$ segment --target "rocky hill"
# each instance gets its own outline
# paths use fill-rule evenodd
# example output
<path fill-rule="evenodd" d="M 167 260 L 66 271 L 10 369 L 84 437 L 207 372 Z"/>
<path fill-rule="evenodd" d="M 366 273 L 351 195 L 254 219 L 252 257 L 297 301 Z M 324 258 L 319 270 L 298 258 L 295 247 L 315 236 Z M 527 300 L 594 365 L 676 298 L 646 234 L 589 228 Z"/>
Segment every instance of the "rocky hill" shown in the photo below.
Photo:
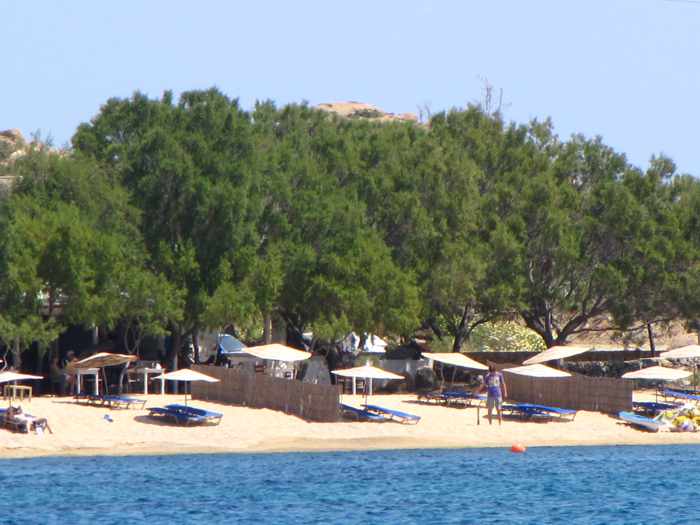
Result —
<path fill-rule="evenodd" d="M 314 107 L 317 109 L 329 112 L 347 118 L 361 118 L 384 122 L 400 121 L 411 122 L 418 122 L 417 116 L 412 113 L 404 113 L 398 114 L 388 113 L 373 105 L 354 101 L 343 102 L 321 103 Z"/>

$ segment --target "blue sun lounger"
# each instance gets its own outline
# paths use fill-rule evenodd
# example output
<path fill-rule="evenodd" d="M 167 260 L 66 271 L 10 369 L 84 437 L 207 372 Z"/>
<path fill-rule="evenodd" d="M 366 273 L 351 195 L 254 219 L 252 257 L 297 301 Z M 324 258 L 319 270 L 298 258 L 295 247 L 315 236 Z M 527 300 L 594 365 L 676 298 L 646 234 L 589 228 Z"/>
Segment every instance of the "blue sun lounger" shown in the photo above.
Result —
<path fill-rule="evenodd" d="M 689 394 L 684 392 L 668 389 L 664 389 L 663 394 L 664 398 L 670 398 L 696 402 L 700 401 L 700 395 Z"/>
<path fill-rule="evenodd" d="M 634 412 L 639 414 L 648 416 L 651 415 L 656 415 L 660 412 L 667 410 L 678 408 L 680 405 L 677 403 L 647 402 L 637 401 L 639 402 L 633 402 L 633 408 Z"/>
<path fill-rule="evenodd" d="M 518 415 L 524 419 L 552 419 L 556 417 L 563 420 L 573 421 L 577 413 L 576 410 L 529 403 L 509 403 L 503 405 L 503 410 L 508 412 L 513 415 Z"/>
<path fill-rule="evenodd" d="M 486 395 L 468 391 L 453 390 L 455 391 L 446 391 L 441 394 L 447 404 L 462 404 L 466 406 L 471 406 L 473 402 L 480 404 L 484 403 L 486 400 Z"/>
<path fill-rule="evenodd" d="M 191 417 L 195 417 L 204 418 L 208 421 L 215 422 L 218 424 L 223 417 L 222 413 L 207 410 L 190 406 L 178 404 L 171 404 L 164 407 L 167 409 L 177 411 L 185 414 Z"/>
<path fill-rule="evenodd" d="M 400 411 L 377 406 L 375 405 L 363 405 L 368 412 L 373 413 L 392 420 L 395 420 L 403 424 L 417 424 L 422 417 Z"/>
<path fill-rule="evenodd" d="M 183 405 L 169 405 L 165 407 L 153 407 L 149 409 L 149 417 L 171 420 L 180 425 L 184 425 L 210 423 L 218 424 L 224 415 L 217 412 L 213 412 L 193 407 L 186 407 Z"/>
<path fill-rule="evenodd" d="M 133 406 L 139 406 L 140 410 L 144 408 L 147 401 L 145 399 L 141 399 L 129 396 L 117 395 L 102 395 L 103 404 L 108 406 L 113 409 L 124 408 L 130 409 Z"/>
<path fill-rule="evenodd" d="M 360 421 L 385 422 L 390 420 L 383 416 L 368 411 L 368 410 L 359 408 L 349 405 L 345 404 L 341 404 L 340 406 L 343 416 Z"/>
<path fill-rule="evenodd" d="M 644 429 L 656 432 L 660 429 L 661 423 L 655 419 L 639 415 L 632 412 L 621 411 L 623 412 L 619 412 L 618 417 L 622 420 L 631 425 L 644 428 Z"/>

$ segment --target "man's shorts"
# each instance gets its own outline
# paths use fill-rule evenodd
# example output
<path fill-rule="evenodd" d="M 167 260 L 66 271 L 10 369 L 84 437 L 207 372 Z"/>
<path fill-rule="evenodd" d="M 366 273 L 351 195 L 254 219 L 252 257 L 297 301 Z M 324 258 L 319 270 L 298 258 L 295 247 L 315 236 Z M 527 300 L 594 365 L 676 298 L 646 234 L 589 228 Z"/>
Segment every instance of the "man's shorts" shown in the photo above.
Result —
<path fill-rule="evenodd" d="M 501 409 L 502 402 L 502 398 L 498 397 L 488 397 L 487 400 L 487 407 L 489 410 L 493 410 L 495 408 L 499 410 Z"/>

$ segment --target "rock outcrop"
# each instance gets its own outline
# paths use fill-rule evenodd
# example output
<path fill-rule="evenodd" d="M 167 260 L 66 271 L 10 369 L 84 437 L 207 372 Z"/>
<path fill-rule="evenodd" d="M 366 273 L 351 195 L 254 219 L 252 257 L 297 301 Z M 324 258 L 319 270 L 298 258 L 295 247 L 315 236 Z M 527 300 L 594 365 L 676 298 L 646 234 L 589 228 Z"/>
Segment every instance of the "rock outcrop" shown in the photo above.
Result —
<path fill-rule="evenodd" d="M 349 101 L 345 102 L 323 103 L 316 105 L 316 109 L 329 112 L 347 118 L 361 118 L 384 122 L 400 121 L 409 122 L 418 122 L 417 116 L 412 113 L 404 113 L 398 114 L 388 113 L 373 105 L 354 101 Z"/>

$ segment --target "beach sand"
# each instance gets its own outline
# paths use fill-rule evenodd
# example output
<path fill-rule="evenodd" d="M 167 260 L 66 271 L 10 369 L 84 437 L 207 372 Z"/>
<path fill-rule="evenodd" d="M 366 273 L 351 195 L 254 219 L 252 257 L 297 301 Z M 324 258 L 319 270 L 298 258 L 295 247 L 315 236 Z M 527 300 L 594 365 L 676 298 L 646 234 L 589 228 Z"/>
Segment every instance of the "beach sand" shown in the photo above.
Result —
<path fill-rule="evenodd" d="M 375 395 L 371 400 L 375 404 L 419 415 L 423 419 L 416 425 L 404 425 L 392 422 L 382 423 L 355 422 L 313 423 L 276 411 L 224 405 L 196 400 L 191 405 L 225 413 L 220 425 L 181 427 L 147 418 L 148 410 L 117 410 L 77 404 L 70 398 L 40 397 L 23 404 L 24 410 L 38 417 L 47 417 L 54 434 L 21 434 L 0 428 L 0 458 L 54 455 L 115 455 L 213 453 L 241 453 L 479 447 L 508 447 L 517 442 L 527 447 L 544 446 L 687 444 L 700 443 L 700 433 L 651 433 L 632 428 L 607 415 L 580 411 L 573 422 L 525 422 L 507 419 L 502 425 L 489 425 L 482 408 L 481 424 L 477 426 L 477 408 L 451 408 L 417 403 L 414 395 Z M 159 406 L 183 401 L 183 396 L 167 395 L 151 395 L 146 406 Z M 360 396 L 343 396 L 343 402 L 359 406 L 363 400 Z M 104 419 L 108 413 L 113 422 Z"/>

